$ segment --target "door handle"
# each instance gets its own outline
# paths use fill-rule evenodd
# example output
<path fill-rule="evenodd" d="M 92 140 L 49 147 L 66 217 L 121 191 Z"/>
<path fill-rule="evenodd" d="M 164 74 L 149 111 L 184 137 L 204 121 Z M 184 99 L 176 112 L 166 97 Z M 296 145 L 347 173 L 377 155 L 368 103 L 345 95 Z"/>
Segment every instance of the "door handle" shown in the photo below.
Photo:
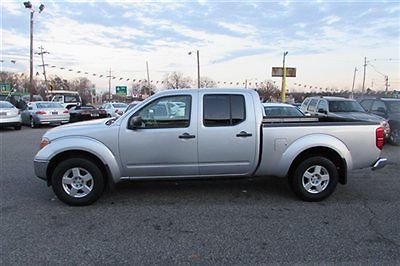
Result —
<path fill-rule="evenodd" d="M 236 134 L 236 137 L 250 137 L 253 135 L 250 133 L 245 132 L 247 131 L 241 131 L 240 133 Z"/>
<path fill-rule="evenodd" d="M 195 138 L 195 135 L 191 135 L 188 133 L 184 133 L 178 137 L 181 139 L 190 139 Z"/>

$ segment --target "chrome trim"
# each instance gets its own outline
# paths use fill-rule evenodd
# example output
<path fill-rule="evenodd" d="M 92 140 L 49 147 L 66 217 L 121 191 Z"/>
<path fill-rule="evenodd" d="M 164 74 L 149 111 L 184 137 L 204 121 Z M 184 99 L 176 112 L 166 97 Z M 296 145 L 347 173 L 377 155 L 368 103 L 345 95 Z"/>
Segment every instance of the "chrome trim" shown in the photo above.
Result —
<path fill-rule="evenodd" d="M 382 168 L 386 166 L 388 160 L 386 159 L 388 158 L 379 158 L 371 167 L 372 170 L 377 170 Z"/>
<path fill-rule="evenodd" d="M 35 175 L 41 179 L 46 180 L 47 180 L 47 174 L 46 176 L 47 168 L 49 163 L 48 161 L 40 160 L 34 160 L 34 169 Z"/>

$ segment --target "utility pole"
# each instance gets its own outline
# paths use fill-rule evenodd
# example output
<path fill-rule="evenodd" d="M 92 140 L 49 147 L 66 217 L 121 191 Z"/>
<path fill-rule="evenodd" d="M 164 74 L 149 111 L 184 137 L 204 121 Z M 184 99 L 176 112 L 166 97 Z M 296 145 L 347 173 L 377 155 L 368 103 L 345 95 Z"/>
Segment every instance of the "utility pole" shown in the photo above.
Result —
<path fill-rule="evenodd" d="M 200 88 L 200 69 L 199 54 L 199 50 L 197 50 L 197 61 L 198 75 L 198 88 Z"/>
<path fill-rule="evenodd" d="M 285 62 L 285 58 L 288 53 L 286 50 L 283 54 L 283 68 L 282 83 L 281 98 L 281 102 L 284 103 L 286 102 L 286 71 Z"/>
<path fill-rule="evenodd" d="M 35 54 L 41 55 L 42 63 L 42 65 L 39 65 L 43 67 L 43 73 L 45 81 L 46 88 L 47 92 L 49 90 L 47 78 L 46 74 L 46 70 L 45 68 L 46 64 L 44 62 L 44 58 L 43 54 L 48 54 L 50 53 L 46 51 L 42 51 L 45 49 L 41 46 L 39 48 L 40 50 L 41 51 Z"/>
<path fill-rule="evenodd" d="M 363 64 L 364 70 L 363 80 L 362 87 L 362 98 L 364 98 L 365 89 L 365 85 L 366 71 L 367 61 L 367 57 L 364 57 L 364 66 Z"/>
<path fill-rule="evenodd" d="M 149 97 L 151 94 L 150 79 L 149 72 L 148 61 L 146 61 L 147 78 L 147 84 L 149 93 Z"/>
<path fill-rule="evenodd" d="M 245 86 L 246 90 L 248 87 L 247 83 L 248 84 L 247 78 L 245 81 Z"/>
<path fill-rule="evenodd" d="M 386 74 L 385 79 L 385 94 L 387 94 L 388 93 L 389 83 L 388 77 Z"/>
<path fill-rule="evenodd" d="M 111 98 L 111 67 L 109 71 L 109 76 L 107 76 L 109 79 L 109 101 L 110 103 L 112 99 Z"/>
<path fill-rule="evenodd" d="M 352 89 L 351 98 L 354 99 L 354 91 L 355 81 L 357 69 L 357 67 L 355 67 L 354 72 L 353 81 L 352 85 Z"/>

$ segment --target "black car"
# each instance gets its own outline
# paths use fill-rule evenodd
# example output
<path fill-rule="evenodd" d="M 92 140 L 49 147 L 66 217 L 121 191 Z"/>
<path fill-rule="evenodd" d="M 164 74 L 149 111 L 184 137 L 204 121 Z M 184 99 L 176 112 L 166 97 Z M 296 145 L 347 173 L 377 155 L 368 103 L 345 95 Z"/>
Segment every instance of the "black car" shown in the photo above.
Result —
<path fill-rule="evenodd" d="M 375 114 L 384 118 L 387 119 L 390 126 L 391 132 L 388 140 L 391 144 L 395 145 L 400 146 L 400 99 L 386 98 L 377 98 L 375 99 L 364 99 L 360 101 L 361 106 L 363 107 L 366 112 Z"/>
<path fill-rule="evenodd" d="M 74 122 L 87 120 L 99 118 L 106 118 L 108 113 L 104 110 L 98 109 L 93 106 L 89 105 L 84 105 L 86 106 L 76 106 L 72 107 L 69 109 L 70 117 L 70 122 Z"/>

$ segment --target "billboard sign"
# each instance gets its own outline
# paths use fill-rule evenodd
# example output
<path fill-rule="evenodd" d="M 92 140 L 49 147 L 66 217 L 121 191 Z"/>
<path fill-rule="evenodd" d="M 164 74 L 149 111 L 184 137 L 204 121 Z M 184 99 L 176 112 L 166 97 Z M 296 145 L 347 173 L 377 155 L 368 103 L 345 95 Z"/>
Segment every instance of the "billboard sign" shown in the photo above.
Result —
<path fill-rule="evenodd" d="M 272 67 L 272 77 L 283 77 L 283 67 Z M 286 67 L 286 77 L 296 77 L 296 68 L 290 67 Z"/>

